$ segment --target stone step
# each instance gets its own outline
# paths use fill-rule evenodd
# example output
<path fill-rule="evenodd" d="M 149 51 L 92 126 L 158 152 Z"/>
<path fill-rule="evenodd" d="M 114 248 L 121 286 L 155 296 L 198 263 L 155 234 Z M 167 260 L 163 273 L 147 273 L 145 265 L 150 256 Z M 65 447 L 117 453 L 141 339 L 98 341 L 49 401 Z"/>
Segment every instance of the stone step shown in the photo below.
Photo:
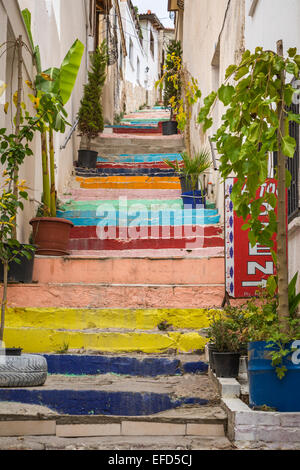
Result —
<path fill-rule="evenodd" d="M 4 340 L 7 347 L 12 347 L 17 344 L 22 346 L 24 352 L 33 353 L 56 352 L 63 351 L 66 349 L 76 350 L 95 351 L 99 353 L 124 353 L 141 352 L 149 354 L 154 353 L 165 353 L 169 351 L 177 353 L 193 353 L 203 350 L 206 342 L 205 338 L 198 333 L 193 331 L 178 330 L 174 331 L 145 330 L 129 331 L 110 329 L 106 329 L 72 330 L 65 327 L 65 329 L 45 328 L 34 328 L 14 327 L 6 326 Z"/>
<path fill-rule="evenodd" d="M 71 252 L 80 251 L 117 250 L 135 250 L 176 249 L 193 250 L 198 248 L 217 247 L 224 247 L 224 239 L 220 237 L 194 237 L 174 238 L 158 238 L 154 239 L 148 238 L 140 238 L 136 239 L 132 238 L 124 239 L 116 237 L 117 238 L 102 239 L 82 236 L 81 238 L 71 238 L 69 241 L 68 248 Z M 96 230 L 96 227 L 87 227 L 92 228 Z"/>
<path fill-rule="evenodd" d="M 151 153 L 156 154 L 171 153 L 181 153 L 184 149 L 184 144 L 182 136 L 178 135 L 174 136 L 164 136 L 156 135 L 155 137 L 151 136 L 133 136 L 129 134 L 103 134 L 92 141 L 91 146 L 92 150 L 98 151 L 99 155 L 102 156 L 126 154 L 144 154 Z"/>
<path fill-rule="evenodd" d="M 43 308 L 23 307 L 8 310 L 7 314 L 4 340 L 7 348 L 17 344 L 22 346 L 23 352 L 35 353 L 54 352 L 76 350 L 96 351 L 102 353 L 129 353 L 133 352 L 154 353 L 164 353 L 171 351 L 178 353 L 192 353 L 203 350 L 207 341 L 201 333 L 202 328 L 207 328 L 209 324 L 209 315 L 216 310 L 200 309 L 94 309 L 90 309 Z"/>
<path fill-rule="evenodd" d="M 155 211 L 141 210 L 142 207 L 132 207 L 131 211 L 125 210 L 119 211 L 110 206 L 106 203 L 99 206 L 97 210 L 69 211 L 57 211 L 57 216 L 66 219 L 72 222 L 74 226 L 81 227 L 99 226 L 99 233 L 105 230 L 109 231 L 110 228 L 120 227 L 127 230 L 129 226 L 134 234 L 130 237 L 138 238 L 142 236 L 148 236 L 148 227 L 152 229 L 152 235 L 157 237 L 160 231 L 160 227 L 166 227 L 165 232 L 169 233 L 172 226 L 179 235 L 184 230 L 187 236 L 201 235 L 201 226 L 218 224 L 220 220 L 220 216 L 217 210 L 213 209 L 179 209 L 177 210 L 168 208 L 162 211 Z M 105 237 L 113 238 L 109 234 Z"/>
<path fill-rule="evenodd" d="M 181 189 L 180 182 L 178 177 L 160 177 L 138 176 L 118 176 L 96 177 L 87 177 L 77 176 L 76 181 L 80 183 L 80 188 L 93 189 L 110 189 L 117 188 L 140 189 Z"/>
<path fill-rule="evenodd" d="M 121 168 L 109 168 L 99 167 L 95 169 L 77 168 L 76 167 L 75 172 L 76 176 L 88 178 L 88 177 L 125 176 L 138 176 L 161 177 L 172 177 L 176 176 L 175 171 L 170 168 L 153 168 L 149 167 Z"/>
<path fill-rule="evenodd" d="M 100 164 L 102 163 L 104 164 L 106 163 L 123 165 L 128 164 L 135 165 L 139 164 L 148 165 L 163 164 L 167 160 L 172 162 L 177 160 L 182 162 L 182 157 L 180 153 L 151 153 L 153 154 L 147 153 L 143 154 L 139 153 L 137 154 L 122 154 L 102 156 L 98 156 L 97 162 Z"/>
<path fill-rule="evenodd" d="M 45 283 L 120 284 L 136 284 L 181 285 L 202 284 L 215 286 L 224 284 L 224 269 L 223 248 L 214 247 L 193 250 L 192 253 L 181 250 L 130 250 L 97 252 L 90 255 L 81 254 L 62 257 L 35 256 L 33 278 L 34 282 Z"/>
<path fill-rule="evenodd" d="M 236 448 L 227 437 L 220 436 L 212 437 L 207 436 L 204 428 L 199 435 L 187 435 L 141 436 L 119 435 L 115 436 L 111 435 L 101 436 L 90 436 L 91 432 L 90 430 L 95 428 L 78 428 L 80 433 L 86 429 L 85 436 L 64 437 L 60 437 L 56 435 L 30 435 L 30 430 L 35 430 L 35 426 L 22 421 L 18 422 L 14 421 L 15 417 L 12 417 L 14 424 L 9 424 L 14 433 L 17 433 L 16 429 L 22 428 L 22 437 L 16 437 L 16 435 L 8 437 L 0 437 L 0 450 L 37 450 L 41 451 L 60 450 L 72 451 L 80 450 L 93 451 L 97 450 L 107 452 L 110 456 L 111 451 L 116 451 L 110 459 L 109 463 L 123 465 L 128 463 L 138 466 L 141 464 L 141 458 L 143 458 L 142 462 L 143 468 L 153 460 L 154 465 L 158 465 L 161 458 L 161 465 L 167 457 L 169 465 L 175 462 L 175 458 L 170 455 L 166 457 L 166 450 L 170 453 L 185 451 L 185 457 L 180 457 L 185 465 L 194 464 L 197 458 L 201 464 L 201 456 L 197 453 L 191 454 L 191 451 L 218 451 L 233 450 Z M 134 456 L 133 451 L 142 452 L 152 451 L 153 456 Z M 130 451 L 130 456 L 121 455 L 123 450 L 125 454 Z M 28 429 L 29 434 L 24 433 L 24 429 Z M 6 406 L 10 404 L 5 402 Z"/>
<path fill-rule="evenodd" d="M 188 285 L 164 284 L 160 285 L 150 284 L 144 284 L 128 285 L 124 284 L 92 283 L 54 283 L 16 284 L 8 285 L 8 305 L 15 308 L 25 307 L 46 308 L 50 306 L 54 308 L 159 308 L 200 308 L 220 307 L 224 298 L 224 284 L 198 284 Z"/>
<path fill-rule="evenodd" d="M 120 198 L 125 198 L 129 200 L 134 199 L 141 199 L 145 200 L 148 198 L 153 199 L 152 190 L 148 189 L 109 188 L 99 189 L 73 188 L 65 192 L 60 199 L 63 201 L 69 201 L 71 199 L 75 201 L 91 201 L 116 200 Z M 155 199 L 163 200 L 167 200 L 171 199 L 176 200 L 180 200 L 181 194 L 181 189 L 157 189 L 155 192 Z"/>
<path fill-rule="evenodd" d="M 49 418 L 55 416 L 64 425 L 71 422 L 84 423 L 83 417 L 90 418 L 93 423 L 120 423 L 123 417 L 127 417 L 123 425 L 129 430 L 131 422 L 138 426 L 139 421 L 144 424 L 144 434 L 148 435 L 156 429 L 157 435 L 161 433 L 158 426 L 153 426 L 151 432 L 146 423 L 158 423 L 169 422 L 169 434 L 185 434 L 187 423 L 193 423 L 204 424 L 204 419 L 207 419 L 206 406 L 216 402 L 216 395 L 207 374 L 186 374 L 182 376 L 140 377 L 132 377 L 109 374 L 73 376 L 54 374 L 48 374 L 46 382 L 43 386 L 26 388 L 0 388 L 0 400 L 6 402 L 15 402 L 43 406 L 51 410 Z M 219 435 L 224 435 L 225 414 L 220 412 L 219 406 L 215 408 L 213 415 L 208 423 L 217 425 Z M 177 426 L 178 411 L 181 415 L 182 429 Z M 140 435 L 132 425 L 130 435 Z M 181 414 L 187 404 L 192 407 L 185 411 L 185 420 Z M 162 416 L 161 412 L 169 414 L 169 420 L 166 415 Z M 172 431 L 170 424 L 175 427 Z M 217 411 L 218 418 L 214 415 Z M 201 410 L 203 406 L 204 416 Z"/>
<path fill-rule="evenodd" d="M 186 374 L 202 374 L 208 372 L 208 365 L 204 357 L 205 356 L 188 354 L 182 355 L 146 355 L 141 353 L 134 355 L 130 354 L 116 355 L 88 354 L 72 352 L 68 352 L 61 354 L 43 354 L 46 360 L 49 374 L 72 375 L 81 375 L 117 374 L 121 375 L 146 377 L 175 376 Z"/>
<path fill-rule="evenodd" d="M 109 329 L 129 331 L 143 330 L 160 331 L 193 330 L 197 331 L 209 325 L 209 316 L 217 311 L 215 309 L 193 308 L 178 309 L 172 308 L 143 309 L 133 308 L 129 309 L 115 308 L 55 308 L 51 307 L 45 308 L 22 307 L 20 308 L 8 309 L 7 317 L 6 321 L 7 327 L 22 328 L 30 328 L 53 329 L 60 330 L 67 329 L 75 331 L 99 329 Z"/>
<path fill-rule="evenodd" d="M 143 124 L 139 123 L 140 124 L 127 124 L 123 123 L 119 125 L 116 125 L 112 126 L 113 132 L 115 134 L 123 134 L 146 135 L 161 135 L 162 133 L 162 127 L 161 122 L 159 122 L 155 125 L 147 123 Z"/>
<path fill-rule="evenodd" d="M 142 205 L 145 210 L 167 210 L 171 208 L 179 208 L 183 209 L 184 207 L 181 197 L 176 200 L 172 199 L 167 199 L 163 200 L 154 198 L 144 199 L 123 199 L 105 200 L 105 205 L 109 204 L 112 207 L 116 210 L 124 209 L 124 206 L 129 209 L 138 205 L 138 209 Z M 101 198 L 94 200 L 76 200 L 70 199 L 64 202 L 61 206 L 61 210 L 66 211 L 74 211 L 72 212 L 87 210 L 96 212 L 101 204 Z M 208 201 L 207 200 L 206 209 L 215 209 L 215 204 Z"/>

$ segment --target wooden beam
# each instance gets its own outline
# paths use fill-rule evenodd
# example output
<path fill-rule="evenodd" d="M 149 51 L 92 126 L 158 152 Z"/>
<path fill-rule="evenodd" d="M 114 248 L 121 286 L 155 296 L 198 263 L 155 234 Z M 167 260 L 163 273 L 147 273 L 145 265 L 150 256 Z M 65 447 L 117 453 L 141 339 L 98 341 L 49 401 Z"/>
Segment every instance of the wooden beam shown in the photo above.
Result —
<path fill-rule="evenodd" d="M 257 6 L 259 0 L 253 0 L 249 11 L 249 16 L 252 17 L 253 17 Z"/>

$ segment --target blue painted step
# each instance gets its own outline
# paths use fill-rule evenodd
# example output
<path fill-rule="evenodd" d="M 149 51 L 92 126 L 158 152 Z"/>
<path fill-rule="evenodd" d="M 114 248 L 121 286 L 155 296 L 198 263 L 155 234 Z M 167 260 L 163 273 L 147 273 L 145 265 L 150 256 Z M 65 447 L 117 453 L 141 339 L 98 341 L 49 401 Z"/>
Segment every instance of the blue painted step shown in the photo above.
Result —
<path fill-rule="evenodd" d="M 82 216 L 76 217 L 72 211 L 58 211 L 56 216 L 68 219 L 76 226 L 94 226 L 98 224 L 103 225 L 116 226 L 123 225 L 121 226 L 130 225 L 131 227 L 146 226 L 156 226 L 168 224 L 172 226 L 191 225 L 200 225 L 217 224 L 220 220 L 220 215 L 217 215 L 217 210 L 207 209 L 192 209 L 160 211 L 156 212 L 140 212 L 136 209 L 132 215 L 125 212 L 121 214 L 112 207 L 111 210 L 107 210 L 107 206 L 104 206 L 101 211 L 101 205 L 97 216 L 93 210 L 91 215 L 88 210 L 87 213 L 89 216 Z"/>
<path fill-rule="evenodd" d="M 181 375 L 185 373 L 202 373 L 207 372 L 208 367 L 206 363 L 201 361 L 182 362 L 178 359 L 158 358 L 160 357 L 139 359 L 134 357 L 122 356 L 83 355 L 61 354 L 49 355 L 44 353 L 48 366 L 48 372 L 51 374 L 65 374 L 84 375 L 105 374 L 109 373 L 122 374 L 134 376 L 142 376 L 155 377 L 161 375 Z"/>
<path fill-rule="evenodd" d="M 88 177 L 101 177 L 118 175 L 127 176 L 141 176 L 145 175 L 150 176 L 161 176 L 165 177 L 169 176 L 172 177 L 176 176 L 175 171 L 171 169 L 151 168 L 147 168 L 104 168 L 90 169 L 76 168 L 75 172 L 77 176 Z"/>
<path fill-rule="evenodd" d="M 127 163 L 133 162 L 137 163 L 150 162 L 162 162 L 166 160 L 175 161 L 173 160 L 178 160 L 178 161 L 182 160 L 182 156 L 177 153 L 167 153 L 165 154 L 127 154 L 113 155 L 105 157 L 98 156 L 97 162 L 106 162 L 117 161 Z"/>
<path fill-rule="evenodd" d="M 54 389 L 49 390 L 39 387 L 36 389 L 0 389 L 0 400 L 11 402 L 15 402 L 45 406 L 58 413 L 69 415 L 98 415 L 143 416 L 150 415 L 179 407 L 183 405 L 195 404 L 204 405 L 208 404 L 208 400 L 195 397 L 173 399 L 167 394 L 160 394 L 148 392 L 134 393 L 136 392 L 115 392 L 90 390 Z"/>

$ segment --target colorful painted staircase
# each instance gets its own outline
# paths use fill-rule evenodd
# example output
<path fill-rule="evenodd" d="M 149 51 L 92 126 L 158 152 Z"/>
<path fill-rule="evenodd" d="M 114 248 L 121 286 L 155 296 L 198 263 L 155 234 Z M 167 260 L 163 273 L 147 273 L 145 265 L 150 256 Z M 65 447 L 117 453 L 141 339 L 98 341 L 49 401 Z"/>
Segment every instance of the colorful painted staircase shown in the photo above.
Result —
<path fill-rule="evenodd" d="M 180 353 L 192 358 L 185 374 L 196 372 L 206 375 L 207 365 L 199 355 L 203 351 L 206 341 L 203 331 L 208 326 L 211 309 L 220 307 L 224 293 L 224 243 L 219 213 L 211 202 L 206 207 L 193 210 L 182 206 L 179 178 L 175 175 L 165 175 L 161 170 L 167 170 L 164 159 L 180 158 L 183 142 L 181 136 L 141 136 L 104 134 L 93 142 L 93 147 L 99 151 L 97 174 L 77 168 L 70 190 L 62 198 L 62 206 L 57 215 L 73 221 L 68 257 L 36 256 L 34 271 L 34 283 L 30 285 L 10 285 L 8 293 L 9 309 L 7 313 L 5 340 L 8 345 L 22 344 L 23 351 L 48 354 L 52 373 L 63 374 L 62 370 L 55 369 L 56 358 L 63 353 L 66 359 L 86 358 L 90 365 L 94 360 L 98 361 L 98 373 L 125 373 L 123 368 L 116 369 L 116 363 L 122 364 L 127 361 L 127 370 L 133 367 L 133 355 L 148 355 L 137 359 L 139 374 L 147 374 L 141 364 L 144 360 L 150 369 L 157 367 L 163 356 L 176 359 Z M 64 386 L 65 395 L 70 393 L 79 406 L 87 399 L 104 396 L 110 400 L 124 398 L 112 395 L 109 399 L 103 392 L 88 389 L 88 394 L 71 392 Z M 42 394 L 16 393 L 11 399 L 22 396 L 26 403 L 33 402 Z M 45 393 L 45 404 L 50 403 L 57 390 L 51 383 Z M 164 377 L 174 373 L 172 361 L 161 370 Z M 201 405 L 202 395 L 198 392 L 189 403 Z M 224 416 L 221 421 L 215 420 L 224 436 Z M 9 400 L 9 393 L 0 392 L 0 398 Z M 104 364 L 108 357 L 117 358 L 124 357 L 118 361 L 107 360 L 108 368 Z M 189 402 L 183 399 L 174 403 L 176 407 Z M 99 352 L 103 361 L 99 366 L 99 359 L 93 359 Z M 146 119 L 154 119 L 149 111 L 145 111 Z M 136 389 L 133 382 L 130 392 Z"/>
<path fill-rule="evenodd" d="M 183 146 L 182 137 L 176 135 L 156 140 L 164 151 L 149 147 L 146 154 L 141 153 L 141 141 L 154 141 L 136 136 L 135 140 L 130 137 L 131 153 L 127 151 L 126 137 L 113 138 L 119 141 L 118 151 L 110 155 L 110 147 L 99 154 L 97 170 L 103 171 L 103 164 L 109 168 L 115 165 L 115 176 L 76 175 L 70 189 L 62 199 L 62 206 L 57 215 L 73 221 L 69 247 L 71 256 L 63 257 L 36 256 L 34 271 L 34 285 L 12 285 L 9 290 L 9 305 L 15 308 L 23 308 L 25 317 L 30 309 L 40 309 L 40 328 L 48 333 L 43 337 L 34 331 L 33 324 L 39 317 L 38 313 L 23 336 L 28 348 L 45 352 L 59 348 L 59 342 L 70 343 L 73 350 L 83 348 L 109 352 L 126 351 L 126 344 L 133 346 L 129 351 L 162 352 L 171 349 L 185 353 L 203 349 L 205 341 L 199 332 L 197 322 L 186 327 L 184 322 L 171 323 L 171 330 L 157 330 L 158 320 L 153 320 L 151 329 L 140 324 L 113 321 L 114 315 L 120 315 L 121 308 L 123 318 L 135 317 L 141 309 L 157 318 L 157 311 L 164 316 L 163 322 L 168 323 L 168 316 L 173 318 L 173 309 L 180 319 L 183 314 L 196 319 L 191 309 L 198 309 L 202 328 L 208 325 L 207 313 L 203 316 L 202 308 L 220 307 L 224 292 L 224 244 L 220 216 L 212 203 L 208 202 L 206 208 L 191 209 L 183 206 L 178 176 L 140 176 L 139 171 L 154 170 L 166 160 L 181 159 L 178 148 Z M 103 316 L 111 319 L 111 324 L 95 326 L 96 331 L 88 332 L 88 325 L 96 323 L 87 321 L 83 327 L 74 320 L 76 315 L 82 316 L 82 308 L 85 313 L 90 309 L 94 317 Z M 17 316 L 13 316 L 7 331 L 9 342 L 17 340 L 21 326 L 14 327 Z M 48 321 L 48 308 L 53 309 L 60 327 L 51 328 L 53 317 Z M 129 166 L 134 175 L 117 174 Z M 154 118 L 148 109 L 144 115 Z M 64 321 L 68 326 L 63 333 Z M 116 327 L 119 333 L 112 332 Z M 186 336 L 189 341 L 184 345 Z M 103 145 L 100 137 L 97 141 Z"/>

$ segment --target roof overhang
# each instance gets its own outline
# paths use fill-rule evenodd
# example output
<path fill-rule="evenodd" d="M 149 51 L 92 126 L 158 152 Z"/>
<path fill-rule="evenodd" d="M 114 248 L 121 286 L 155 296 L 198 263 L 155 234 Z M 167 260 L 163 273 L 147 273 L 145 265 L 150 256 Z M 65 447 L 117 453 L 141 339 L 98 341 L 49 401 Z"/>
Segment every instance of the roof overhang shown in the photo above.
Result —
<path fill-rule="evenodd" d="M 146 13 L 148 14 L 139 14 L 139 21 L 150 21 L 153 25 L 155 27 L 159 30 L 165 29 L 165 28 L 156 15 L 157 14 L 151 13 L 152 14 Z"/>
<path fill-rule="evenodd" d="M 168 11 L 176 11 L 183 10 L 184 8 L 184 0 L 168 0 Z"/>
<path fill-rule="evenodd" d="M 105 13 L 111 9 L 112 7 L 112 0 L 96 0 L 96 9 L 101 13 Z"/>

